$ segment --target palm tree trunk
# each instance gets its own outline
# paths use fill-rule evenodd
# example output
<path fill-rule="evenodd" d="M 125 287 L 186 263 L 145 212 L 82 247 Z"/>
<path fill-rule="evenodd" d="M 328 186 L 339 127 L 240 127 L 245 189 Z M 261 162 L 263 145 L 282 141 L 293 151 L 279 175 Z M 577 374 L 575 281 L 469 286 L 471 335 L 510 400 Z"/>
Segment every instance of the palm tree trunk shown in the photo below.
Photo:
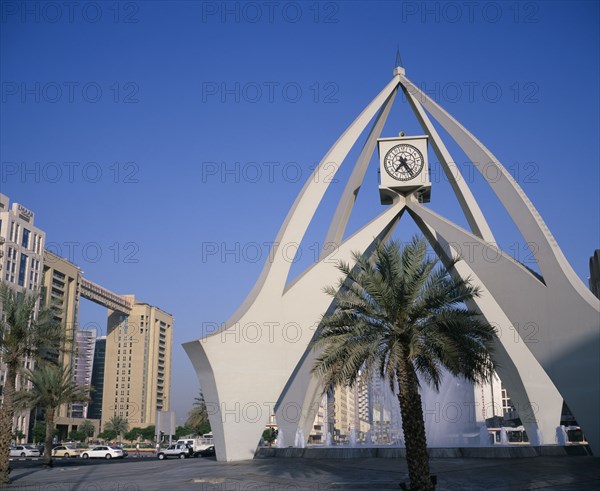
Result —
<path fill-rule="evenodd" d="M 10 483 L 9 474 L 10 470 L 9 459 L 9 453 L 14 413 L 14 405 L 15 381 L 18 367 L 13 364 L 7 364 L 7 370 L 3 393 L 3 402 L 1 407 L 0 416 L 0 484 L 6 484 Z"/>
<path fill-rule="evenodd" d="M 52 457 L 52 446 L 55 426 L 54 419 L 54 407 L 46 407 L 46 429 L 44 451 L 44 465 L 49 467 L 53 466 Z"/>
<path fill-rule="evenodd" d="M 431 482 L 430 472 L 422 405 L 417 376 L 413 365 L 408 358 L 408 353 L 399 361 L 396 373 L 399 390 L 398 397 L 400 405 L 406 450 L 406 454 L 411 490 L 425 491 L 434 490 L 435 486 Z"/>

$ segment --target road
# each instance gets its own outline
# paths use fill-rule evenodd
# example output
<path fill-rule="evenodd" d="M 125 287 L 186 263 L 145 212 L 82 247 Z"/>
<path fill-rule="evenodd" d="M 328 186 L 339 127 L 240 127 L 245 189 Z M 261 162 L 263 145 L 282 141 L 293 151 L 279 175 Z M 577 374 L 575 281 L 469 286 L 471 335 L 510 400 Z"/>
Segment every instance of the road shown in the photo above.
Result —
<path fill-rule="evenodd" d="M 44 469 L 39 461 L 16 461 L 11 476 L 15 483 L 4 487 L 0 486 L 0 491 L 178 491 L 287 491 L 344 489 L 349 490 L 372 490 L 399 489 L 399 483 L 407 481 L 406 461 L 399 459 L 372 458 L 366 459 L 333 459 L 273 458 L 229 463 L 219 462 L 211 458 L 157 460 L 148 458 L 128 458 L 121 460 L 105 460 L 59 459 L 53 468 Z M 431 459 L 431 469 L 438 479 L 437 491 L 452 490 L 509 490 L 513 491 L 539 489 L 555 491 L 600 490 L 600 457 L 538 457 L 515 459 Z"/>

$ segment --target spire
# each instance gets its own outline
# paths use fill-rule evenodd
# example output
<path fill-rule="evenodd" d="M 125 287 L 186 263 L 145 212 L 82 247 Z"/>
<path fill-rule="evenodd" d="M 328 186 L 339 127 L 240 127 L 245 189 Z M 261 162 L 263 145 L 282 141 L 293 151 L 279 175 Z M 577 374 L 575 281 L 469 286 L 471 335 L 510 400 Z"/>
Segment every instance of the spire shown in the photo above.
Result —
<path fill-rule="evenodd" d="M 398 45 L 396 53 L 395 67 L 393 72 L 394 76 L 398 75 L 399 74 L 404 75 L 405 73 L 405 69 L 404 69 L 402 60 L 400 52 L 399 45 Z"/>
<path fill-rule="evenodd" d="M 403 64 L 399 48 L 399 46 L 398 44 L 396 55 L 395 68 L 399 68 L 398 67 L 402 68 L 403 66 Z"/>

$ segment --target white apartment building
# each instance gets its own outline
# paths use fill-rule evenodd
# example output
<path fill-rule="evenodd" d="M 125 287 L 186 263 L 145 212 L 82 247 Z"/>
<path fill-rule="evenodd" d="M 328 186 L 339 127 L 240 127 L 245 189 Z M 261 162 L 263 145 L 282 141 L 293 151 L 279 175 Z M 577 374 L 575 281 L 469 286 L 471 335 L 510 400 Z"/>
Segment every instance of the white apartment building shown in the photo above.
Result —
<path fill-rule="evenodd" d="M 34 213 L 23 205 L 15 202 L 11 207 L 9 197 L 0 193 L 0 282 L 5 283 L 11 288 L 17 291 L 37 291 L 42 283 L 43 271 L 45 232 L 34 226 Z M 29 425 L 29 410 L 15 414 L 13 428 L 22 432 L 27 440 Z M 6 374 L 6 367 L 0 357 L 0 395 L 4 386 Z M 25 368 L 32 368 L 33 360 L 24 360 Z M 22 389 L 21 381 L 18 376 L 16 390 Z"/>

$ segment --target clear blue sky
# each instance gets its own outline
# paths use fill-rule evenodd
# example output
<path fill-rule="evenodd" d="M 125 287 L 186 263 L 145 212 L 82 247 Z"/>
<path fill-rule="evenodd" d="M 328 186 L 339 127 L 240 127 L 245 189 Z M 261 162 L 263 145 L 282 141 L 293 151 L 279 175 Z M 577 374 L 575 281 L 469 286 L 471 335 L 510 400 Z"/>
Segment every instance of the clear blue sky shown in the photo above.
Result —
<path fill-rule="evenodd" d="M 284 217 L 313 167 L 362 109 L 390 81 L 398 43 L 409 78 L 425 89 L 483 142 L 511 170 L 549 226 L 578 275 L 587 282 L 589 256 L 599 245 L 599 59 L 599 2 L 393 2 L 279 2 L 271 8 L 269 2 L 119 2 L 82 2 L 71 10 L 61 2 L 25 2 L 30 11 L 24 13 L 21 2 L 3 1 L 1 20 L 1 191 L 36 212 L 36 224 L 46 231 L 48 246 L 82 266 L 86 277 L 119 293 L 130 293 L 175 315 L 172 385 L 172 405 L 182 423 L 199 386 L 181 343 L 197 338 L 203 323 L 221 323 L 239 306 L 257 278 Z M 502 246 L 522 260 L 529 261 L 522 239 L 489 189 L 475 175 L 472 186 Z M 293 275 L 309 264 L 321 242 L 348 169 L 343 168 L 309 231 Z M 374 165 L 361 191 L 350 231 L 380 211 Z M 405 102 L 399 97 L 383 136 L 420 132 Z M 446 181 L 434 182 L 430 207 L 465 224 Z M 104 324 L 106 312 L 82 300 L 81 325 Z M 407 221 L 398 228 L 398 238 L 409 238 L 415 228 Z M 464 168 L 467 158 L 450 145 L 456 161 Z"/>

